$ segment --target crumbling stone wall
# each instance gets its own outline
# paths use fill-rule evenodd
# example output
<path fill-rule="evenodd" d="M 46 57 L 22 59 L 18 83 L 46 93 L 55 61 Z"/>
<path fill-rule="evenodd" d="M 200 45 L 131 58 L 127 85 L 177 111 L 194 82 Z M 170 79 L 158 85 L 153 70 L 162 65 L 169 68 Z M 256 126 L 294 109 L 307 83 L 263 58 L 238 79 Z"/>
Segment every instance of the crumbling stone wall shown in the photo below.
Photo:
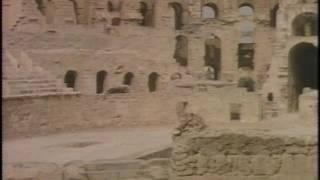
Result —
<path fill-rule="evenodd" d="M 200 133 L 194 133 L 188 136 L 182 136 L 174 139 L 174 143 L 172 157 L 172 171 L 173 169 L 172 179 L 228 179 L 232 180 L 239 179 L 248 179 L 252 180 L 263 179 L 273 180 L 294 179 L 316 179 L 317 170 L 317 142 L 315 136 L 301 137 L 296 137 L 284 135 L 272 135 L 263 133 L 251 132 L 235 132 L 219 130 L 215 132 L 204 131 Z"/>

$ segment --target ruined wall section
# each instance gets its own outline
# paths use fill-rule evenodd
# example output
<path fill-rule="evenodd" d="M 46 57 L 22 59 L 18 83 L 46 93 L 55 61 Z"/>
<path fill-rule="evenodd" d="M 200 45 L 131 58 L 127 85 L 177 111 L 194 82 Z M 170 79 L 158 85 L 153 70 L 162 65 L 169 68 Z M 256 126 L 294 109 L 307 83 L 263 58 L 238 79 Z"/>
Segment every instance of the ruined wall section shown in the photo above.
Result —
<path fill-rule="evenodd" d="M 293 28 L 293 20 L 299 15 L 306 12 L 312 12 L 317 14 L 317 10 L 315 4 L 317 2 L 309 1 L 303 1 L 299 0 L 293 1 L 284 0 L 279 2 L 279 8 L 277 16 L 277 25 L 274 38 L 273 47 L 274 47 L 272 51 L 273 55 L 271 58 L 271 62 L 269 70 L 267 73 L 267 78 L 262 90 L 265 98 L 266 98 L 268 93 L 272 93 L 279 109 L 278 110 L 279 113 L 284 113 L 288 112 L 289 86 L 288 88 L 289 76 L 289 53 L 292 47 L 302 42 L 310 43 L 317 47 L 318 43 L 316 36 L 294 36 L 292 26 Z"/>
<path fill-rule="evenodd" d="M 172 179 L 228 179 L 232 180 L 239 179 L 253 180 L 262 179 L 274 180 L 293 179 L 315 179 L 317 176 L 317 142 L 315 136 L 296 137 L 291 135 L 276 135 L 253 132 L 239 133 L 224 131 L 212 133 L 194 134 L 190 136 L 181 137 L 176 139 L 174 144 L 172 158 L 172 168 L 173 172 Z"/>

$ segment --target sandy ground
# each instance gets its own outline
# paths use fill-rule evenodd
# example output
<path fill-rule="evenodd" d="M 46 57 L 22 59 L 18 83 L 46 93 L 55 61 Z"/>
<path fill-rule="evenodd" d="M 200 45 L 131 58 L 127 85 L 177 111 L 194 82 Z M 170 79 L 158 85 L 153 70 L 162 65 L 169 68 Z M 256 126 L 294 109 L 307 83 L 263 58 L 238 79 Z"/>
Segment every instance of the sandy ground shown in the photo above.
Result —
<path fill-rule="evenodd" d="M 163 149 L 171 145 L 171 135 L 173 131 L 173 127 L 137 127 L 133 128 L 107 129 L 88 132 L 69 133 L 29 138 L 10 140 L 3 141 L 3 163 L 30 162 L 50 162 L 60 164 L 76 160 L 86 161 L 105 160 L 114 160 L 135 158 L 139 155 L 145 155 L 145 153 Z M 317 121 L 307 122 L 303 119 L 299 118 L 296 114 L 281 117 L 268 121 L 261 121 L 257 123 L 243 123 L 239 122 L 216 124 L 210 126 L 211 132 L 228 129 L 233 132 L 248 131 L 257 131 L 264 132 L 268 134 L 291 136 L 316 136 L 317 132 Z"/>
<path fill-rule="evenodd" d="M 107 159 L 120 159 L 124 157 L 128 158 L 130 154 L 135 155 L 145 152 L 165 147 L 171 144 L 171 133 L 172 129 L 163 127 L 161 128 L 148 127 L 144 128 L 132 128 L 109 130 L 94 132 L 82 132 L 47 136 L 4 141 L 3 144 L 3 163 L 30 162 L 52 162 L 62 164 L 75 160 L 89 161 Z"/>

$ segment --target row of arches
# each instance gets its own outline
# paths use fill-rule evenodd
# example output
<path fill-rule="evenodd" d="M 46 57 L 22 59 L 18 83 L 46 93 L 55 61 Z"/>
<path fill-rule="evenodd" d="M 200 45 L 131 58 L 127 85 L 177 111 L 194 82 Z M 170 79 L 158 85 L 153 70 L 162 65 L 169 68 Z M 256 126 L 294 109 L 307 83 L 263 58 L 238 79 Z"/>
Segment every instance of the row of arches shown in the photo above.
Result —
<path fill-rule="evenodd" d="M 317 35 L 317 15 L 311 12 L 307 12 L 299 15 L 294 19 L 292 23 L 293 35 L 298 36 L 313 36 Z M 47 24 L 53 24 L 55 16 L 56 6 L 53 0 L 35 0 L 38 10 L 45 16 Z M 146 26 L 153 26 L 154 22 L 154 10 L 153 4 L 148 4 L 145 2 L 141 1 L 140 4 L 139 12 L 143 17 L 139 25 Z M 86 1 L 81 2 L 81 6 L 77 0 L 68 0 L 73 6 L 73 12 L 74 10 L 76 24 L 88 24 L 88 15 L 86 11 L 82 6 L 87 6 Z M 181 30 L 185 22 L 185 14 L 183 6 L 179 3 L 175 2 L 168 4 L 173 9 L 174 13 L 174 25 L 176 30 Z M 219 17 L 219 11 L 218 6 L 214 3 L 208 3 L 203 5 L 201 13 L 203 19 L 214 19 Z M 244 3 L 239 6 L 239 16 L 252 16 L 254 12 L 254 8 L 250 3 Z M 276 27 L 277 13 L 279 8 L 279 4 L 276 4 L 270 11 L 270 27 Z M 121 11 L 121 3 L 115 4 L 108 0 L 107 7 L 109 12 L 117 11 Z M 111 24 L 115 26 L 120 25 L 121 19 L 119 18 L 113 18 Z"/>
<path fill-rule="evenodd" d="M 105 70 L 97 72 L 96 77 L 96 92 L 97 94 L 101 94 L 105 92 L 106 91 L 107 83 L 107 78 L 108 74 Z M 68 70 L 64 77 L 64 82 L 68 88 L 72 88 L 77 91 L 77 84 L 78 74 L 77 72 L 73 70 Z M 153 72 L 149 74 L 148 79 L 148 88 L 149 92 L 155 92 L 158 88 L 158 83 L 160 75 L 155 72 Z M 128 72 L 124 75 L 122 83 L 124 85 L 130 86 L 133 85 L 134 77 L 135 77 L 133 73 L 132 72 Z"/>
<path fill-rule="evenodd" d="M 206 67 L 210 67 L 210 69 L 213 69 L 214 76 L 213 79 L 217 81 L 220 77 L 221 69 L 221 40 L 217 37 L 213 37 L 208 39 L 204 42 L 204 46 L 205 52 L 203 59 L 204 61 L 203 65 Z M 173 57 L 180 66 L 188 66 L 188 40 L 186 36 L 180 35 L 176 37 L 176 45 Z"/>

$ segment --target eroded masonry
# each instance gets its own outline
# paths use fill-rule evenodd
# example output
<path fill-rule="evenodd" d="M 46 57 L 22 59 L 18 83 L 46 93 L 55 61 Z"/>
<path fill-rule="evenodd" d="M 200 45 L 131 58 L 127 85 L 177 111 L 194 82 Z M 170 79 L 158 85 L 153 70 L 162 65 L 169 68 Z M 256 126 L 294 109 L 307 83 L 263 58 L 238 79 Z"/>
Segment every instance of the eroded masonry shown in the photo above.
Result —
<path fill-rule="evenodd" d="M 142 126 L 148 125 L 173 127 L 177 122 L 176 103 L 187 102 L 189 114 L 178 112 L 179 121 L 184 118 L 181 123 L 191 122 L 191 124 L 181 125 L 180 129 L 186 129 L 190 125 L 197 132 L 189 136 L 181 132 L 176 132 L 183 140 L 174 138 L 174 144 L 169 151 L 172 155 L 160 160 L 136 160 L 124 165 L 101 165 L 109 172 L 114 172 L 111 166 L 125 171 L 131 163 L 136 164 L 127 173 L 143 169 L 137 177 L 129 175 L 122 178 L 168 179 L 170 177 L 176 179 L 196 178 L 239 179 L 278 179 L 314 177 L 316 140 L 308 140 L 304 136 L 288 137 L 281 133 L 269 135 L 260 132 L 246 133 L 239 131 L 211 134 L 220 124 L 235 127 L 242 124 L 263 127 L 262 123 L 267 123 L 270 131 L 279 123 L 290 119 L 314 129 L 317 121 L 317 104 L 318 88 L 317 81 L 318 63 L 317 54 L 318 44 L 317 39 L 318 1 L 314 0 L 3 0 L 3 66 L 2 89 L 4 137 L 8 139 L 20 137 L 45 135 L 76 130 L 84 130 L 105 127 Z M 99 165 L 82 164 L 80 170 L 90 176 L 63 178 L 66 179 L 103 179 L 108 175 L 98 176 Z M 213 130 L 203 130 L 199 124 L 204 123 Z M 307 172 L 299 168 L 299 164 L 306 164 Z M 252 149 L 246 149 L 245 144 L 252 144 Z M 69 164 L 72 172 L 72 167 L 79 170 L 80 164 L 75 167 Z M 154 166 L 156 170 L 145 170 Z M 171 169 L 170 162 L 175 164 Z"/>

